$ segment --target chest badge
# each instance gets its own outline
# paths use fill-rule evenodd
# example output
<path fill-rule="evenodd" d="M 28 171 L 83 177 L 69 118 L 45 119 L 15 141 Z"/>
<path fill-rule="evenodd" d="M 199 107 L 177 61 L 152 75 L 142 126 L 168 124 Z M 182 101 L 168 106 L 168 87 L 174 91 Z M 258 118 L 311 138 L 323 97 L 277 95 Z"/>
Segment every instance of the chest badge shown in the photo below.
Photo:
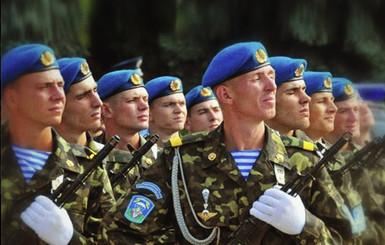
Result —
<path fill-rule="evenodd" d="M 197 213 L 198 216 L 204 221 L 206 221 L 217 215 L 217 213 L 215 212 L 209 212 L 207 208 L 208 208 L 208 203 L 210 191 L 206 188 L 202 191 L 202 195 L 204 200 L 204 208 L 202 212 Z"/>

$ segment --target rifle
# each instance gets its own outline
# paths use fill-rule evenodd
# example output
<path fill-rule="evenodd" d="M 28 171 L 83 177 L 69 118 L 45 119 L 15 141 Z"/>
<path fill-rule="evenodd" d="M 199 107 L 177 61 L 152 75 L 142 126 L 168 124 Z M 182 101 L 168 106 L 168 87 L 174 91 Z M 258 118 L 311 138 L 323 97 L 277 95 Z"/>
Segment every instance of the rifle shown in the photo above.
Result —
<path fill-rule="evenodd" d="M 118 135 L 113 135 L 110 139 L 105 145 L 97 154 L 93 156 L 90 164 L 86 167 L 84 171 L 79 177 L 74 180 L 69 179 L 71 178 L 66 177 L 61 185 L 52 193 L 51 198 L 59 207 L 63 207 L 68 200 L 70 196 L 80 188 L 80 186 L 84 184 L 87 179 L 96 168 L 101 165 L 103 160 L 113 149 L 118 143 L 120 139 Z"/>
<path fill-rule="evenodd" d="M 159 138 L 159 134 L 155 134 L 151 136 L 149 140 L 134 153 L 131 160 L 120 169 L 117 173 L 110 177 L 110 181 L 113 188 L 117 185 L 122 178 L 126 178 L 126 176 L 129 172 L 136 164 L 140 164 L 140 159 L 141 159 L 143 155 L 145 155 L 158 140 Z"/>
<path fill-rule="evenodd" d="M 333 180 L 337 179 L 341 179 L 343 175 L 345 175 L 351 168 L 356 167 L 353 169 L 357 169 L 361 168 L 364 164 L 371 162 L 375 162 L 381 155 L 384 151 L 385 149 L 384 144 L 385 146 L 385 136 L 381 137 L 378 137 L 374 138 L 371 142 L 364 147 L 362 148 L 354 154 L 353 158 L 349 161 L 342 167 L 339 170 L 333 171 L 330 174 Z"/>
<path fill-rule="evenodd" d="M 309 182 L 315 179 L 314 176 L 324 167 L 329 163 L 337 152 L 352 138 L 352 134 L 350 132 L 346 132 L 339 138 L 337 142 L 330 147 L 324 154 L 317 164 L 305 174 L 303 175 L 296 171 L 296 172 L 281 189 L 282 191 L 287 192 L 290 190 L 289 195 L 296 196 L 307 186 Z M 251 216 L 245 220 L 245 221 L 235 232 L 233 236 L 234 238 L 228 243 L 231 245 L 240 245 L 257 244 L 261 244 L 263 238 L 266 233 L 271 227 L 271 225 L 266 223 L 263 221 L 258 219 L 253 216 Z"/>

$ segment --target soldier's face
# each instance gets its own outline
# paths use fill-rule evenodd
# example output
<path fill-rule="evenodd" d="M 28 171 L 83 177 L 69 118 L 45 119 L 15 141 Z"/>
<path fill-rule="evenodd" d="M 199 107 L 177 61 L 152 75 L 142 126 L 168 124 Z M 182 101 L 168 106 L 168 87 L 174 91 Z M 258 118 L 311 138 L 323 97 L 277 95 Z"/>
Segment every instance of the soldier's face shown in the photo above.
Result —
<path fill-rule="evenodd" d="M 353 137 L 359 137 L 360 134 L 359 129 L 359 105 L 358 101 L 356 97 L 354 97 L 344 101 L 336 102 L 335 103 L 338 109 L 335 119 L 334 124 L 334 128 L 333 135 L 339 136 L 343 134 L 344 132 L 349 131 L 352 133 Z"/>
<path fill-rule="evenodd" d="M 190 133 L 204 131 L 210 131 L 218 127 L 223 120 L 222 113 L 217 100 L 214 99 L 202 102 L 191 107 L 188 114 L 185 127 Z"/>
<path fill-rule="evenodd" d="M 299 129 L 303 130 L 309 126 L 309 103 L 311 99 L 305 92 L 306 86 L 304 80 L 298 80 L 290 82 L 286 82 L 280 85 L 277 90 L 276 97 L 276 116 L 272 120 L 275 124 L 279 125 L 279 128 L 285 131 L 287 131 Z"/>
<path fill-rule="evenodd" d="M 58 69 L 54 69 L 41 72 L 30 73 L 23 75 L 13 82 L 13 84 L 8 85 L 4 92 L 7 94 L 5 99 L 9 110 L 10 116 L 17 117 L 25 121 L 27 126 L 34 126 L 36 125 L 44 127 L 57 125 L 61 122 L 65 101 L 65 96 L 63 87 L 64 83 L 63 79 Z"/>
<path fill-rule="evenodd" d="M 159 130 L 171 134 L 183 129 L 185 124 L 187 112 L 186 104 L 185 99 L 183 93 L 177 93 L 155 99 L 152 103 L 150 109 L 150 128 L 155 127 Z"/>
<path fill-rule="evenodd" d="M 248 117 L 252 117 L 256 119 L 256 121 L 263 121 L 274 117 L 276 112 L 275 107 L 275 96 L 276 92 L 275 77 L 275 70 L 269 65 L 259 69 L 249 72 L 228 81 L 226 86 L 229 88 L 229 94 L 231 97 L 231 108 L 239 114 L 239 118 Z"/>
<path fill-rule="evenodd" d="M 111 114 L 109 117 L 111 117 L 114 125 L 116 128 L 133 133 L 136 133 L 147 128 L 149 124 L 149 115 L 148 94 L 145 88 L 136 88 L 134 89 L 126 90 L 115 95 L 109 101 L 105 106 L 108 106 Z"/>
<path fill-rule="evenodd" d="M 66 95 L 67 99 L 63 117 L 62 123 L 72 130 L 77 132 L 82 133 L 86 131 L 91 131 L 95 130 L 99 128 L 101 123 L 101 109 L 102 103 L 97 92 L 97 85 L 94 80 L 95 79 L 91 76 L 78 83 L 71 85 L 68 90 Z"/>
<path fill-rule="evenodd" d="M 310 110 L 310 124 L 309 128 L 304 131 L 306 132 L 310 131 L 312 135 L 317 135 L 318 137 L 322 137 L 329 133 L 333 131 L 334 127 L 334 121 L 337 108 L 334 103 L 334 98 L 331 92 L 321 92 L 319 93 L 315 93 L 311 95 Z"/>
<path fill-rule="evenodd" d="M 359 102 L 360 108 L 360 128 L 361 132 L 364 132 L 370 130 L 375 124 L 375 120 L 372 112 L 368 105 L 364 100 L 360 100 Z"/>

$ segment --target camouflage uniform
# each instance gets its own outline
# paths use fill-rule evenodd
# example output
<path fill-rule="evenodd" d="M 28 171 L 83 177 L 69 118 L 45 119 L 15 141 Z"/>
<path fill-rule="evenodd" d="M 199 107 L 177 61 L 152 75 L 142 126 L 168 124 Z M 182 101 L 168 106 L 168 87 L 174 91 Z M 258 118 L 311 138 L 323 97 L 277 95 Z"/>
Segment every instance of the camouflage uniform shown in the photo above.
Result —
<path fill-rule="evenodd" d="M 36 196 L 41 195 L 49 196 L 51 191 L 53 181 L 62 175 L 75 179 L 84 169 L 84 165 L 79 164 L 77 159 L 70 147 L 68 143 L 53 130 L 53 150 L 42 170 L 37 171 L 33 176 L 30 182 L 26 182 L 15 155 L 12 149 L 9 134 L 8 123 L 2 123 L 1 128 L 2 147 L 1 162 L 1 222 L 2 226 L 1 231 L 2 244 L 46 244 L 38 238 L 35 232 L 26 226 L 20 219 L 20 215 L 33 201 Z M 86 182 L 76 191 L 76 195 L 71 196 L 68 203 L 63 206 L 68 212 L 74 227 L 74 235 L 70 243 L 73 244 L 79 244 L 89 238 L 91 242 L 96 228 L 92 224 L 95 218 L 100 220 L 100 215 L 99 211 L 103 210 L 105 211 L 114 204 L 114 199 L 106 193 L 100 191 L 99 186 L 104 185 L 107 176 L 105 171 L 99 170 L 94 172 Z"/>
<path fill-rule="evenodd" d="M 140 166 L 135 165 L 129 172 L 124 179 L 121 180 L 113 189 L 114 195 L 116 199 L 117 199 L 127 191 L 131 186 L 140 176 L 143 172 L 155 162 L 155 157 L 151 148 L 146 154 L 142 157 Z M 132 154 L 127 150 L 127 151 L 115 149 L 109 155 L 106 160 L 107 167 L 110 177 L 114 176 L 125 164 L 129 163 L 132 158 Z M 106 140 L 105 139 L 105 133 L 95 138 L 99 142 L 105 144 Z M 146 139 L 140 135 L 140 145 L 142 146 L 146 143 Z"/>
<path fill-rule="evenodd" d="M 363 197 L 362 192 L 358 191 L 357 187 L 354 183 L 353 178 L 350 171 L 348 171 L 343 175 L 341 179 L 332 178 L 336 187 L 344 199 L 346 205 L 345 210 L 348 216 L 350 216 L 352 220 L 351 221 L 356 225 L 352 228 L 352 232 L 355 239 L 354 240 L 356 244 L 378 244 L 380 235 L 376 227 L 377 225 L 368 219 L 367 203 L 365 203 L 364 199 L 369 197 Z M 333 162 L 329 163 L 329 171 L 332 175 L 334 171 L 337 171 L 346 164 L 347 156 L 352 155 L 347 151 L 340 151 L 336 156 Z M 362 209 L 366 218 L 360 219 L 361 215 L 354 215 L 361 212 Z M 331 144 L 325 141 L 326 148 L 330 148 Z M 369 199 L 373 199 L 370 196 Z"/>
<path fill-rule="evenodd" d="M 253 167 L 246 182 L 242 176 L 232 156 L 225 148 L 223 124 L 213 131 L 196 133 L 182 138 L 183 145 L 179 147 L 184 173 L 193 208 L 196 213 L 201 213 L 206 205 L 201 191 L 207 188 L 210 192 L 207 203 L 207 209 L 213 216 L 205 221 L 199 218 L 202 223 L 209 227 L 220 227 L 220 244 L 227 244 L 231 239 L 231 235 L 249 215 L 249 211 L 253 202 L 267 189 L 273 186 L 277 181 L 273 169 L 276 164 L 286 169 L 285 174 L 286 180 L 290 174 L 290 167 L 285 148 L 279 136 L 266 126 L 264 146 L 259 157 Z M 171 170 L 175 149 L 169 142 L 155 164 L 147 170 L 139 181 L 132 187 L 130 191 L 117 201 L 117 205 L 109 211 L 102 223 L 101 230 L 105 242 L 113 242 L 117 244 L 144 244 L 175 243 L 186 244 L 176 220 L 171 192 Z M 311 196 L 303 199 L 309 211 L 306 211 L 306 224 L 302 233 L 297 236 L 290 236 L 272 228 L 265 234 L 262 244 L 282 244 L 295 242 L 304 244 L 327 243 L 342 243 L 340 235 L 333 229 L 328 229 L 323 221 L 319 220 L 315 215 L 337 223 L 347 223 L 340 217 L 333 217 L 337 207 L 334 202 L 329 201 L 323 204 L 311 202 L 316 195 L 326 190 L 311 190 Z M 194 237 L 201 239 L 206 238 L 212 230 L 200 227 L 196 222 L 188 203 L 182 181 L 178 178 L 178 184 L 183 216 L 190 231 Z M 135 205 L 141 202 L 147 205 Z"/>
<path fill-rule="evenodd" d="M 382 204 L 380 199 L 376 198 L 379 196 L 375 192 L 369 172 L 366 166 L 359 168 L 352 168 L 348 171 L 352 177 L 352 183 L 353 187 L 360 195 L 362 199 L 362 204 L 365 213 L 371 226 L 373 226 L 374 231 L 377 235 L 379 241 L 385 241 L 385 208 Z M 346 151 L 340 152 L 345 162 L 346 163 L 353 158 L 354 153 L 358 151 L 361 147 L 353 142 L 350 142 L 352 151 Z"/>
<path fill-rule="evenodd" d="M 333 215 L 341 219 L 345 218 L 345 223 L 341 223 L 327 222 L 327 224 L 337 230 L 343 237 L 345 243 L 352 243 L 354 239 L 352 237 L 351 230 L 346 228 L 350 226 L 348 217 L 344 214 L 343 207 L 345 204 L 343 198 L 335 186 L 328 172 L 326 167 L 323 167 L 315 177 L 316 181 L 312 183 L 314 189 L 319 189 L 326 190 L 325 192 L 321 192 L 314 196 L 313 203 L 321 204 L 323 203 L 327 204 L 329 199 L 333 200 L 333 201 L 338 208 L 334 210 L 327 210 Z M 317 147 L 309 137 L 301 130 L 295 130 L 294 136 L 281 136 L 282 141 L 290 158 L 290 165 L 297 168 L 297 170 L 303 174 L 306 174 L 307 170 L 319 162 L 321 153 Z M 311 196 L 311 193 L 304 193 L 300 197 Z M 344 227 L 334 226 L 344 224 Z M 304 190 L 310 191 L 310 187 Z M 323 221 L 328 221 L 324 218 L 322 218 Z"/>

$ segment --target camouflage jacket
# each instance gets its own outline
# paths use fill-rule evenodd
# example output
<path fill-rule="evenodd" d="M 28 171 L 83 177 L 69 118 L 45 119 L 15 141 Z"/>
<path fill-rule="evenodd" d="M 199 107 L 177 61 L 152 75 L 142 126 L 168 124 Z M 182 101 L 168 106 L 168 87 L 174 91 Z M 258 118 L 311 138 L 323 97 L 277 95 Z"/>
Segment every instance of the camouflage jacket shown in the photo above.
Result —
<path fill-rule="evenodd" d="M 361 178 L 352 175 L 351 171 L 347 171 L 339 180 L 333 177 L 333 181 L 336 187 L 344 199 L 346 206 L 344 207 L 344 211 L 351 221 L 352 227 L 351 231 L 355 240 L 355 244 L 378 244 L 383 234 L 382 228 L 378 228 L 376 223 L 371 221 L 369 207 L 373 210 L 377 209 L 378 205 L 372 205 L 377 202 L 373 200 L 374 197 L 371 183 L 368 183 L 367 178 L 363 178 L 364 182 L 368 189 L 364 191 L 359 191 L 356 184 L 359 180 Z M 351 158 L 352 158 L 353 152 L 349 151 L 340 151 L 336 156 L 333 162 L 330 164 L 329 173 L 333 175 L 334 171 L 338 171 L 341 167 L 345 166 L 346 162 Z M 325 145 L 327 149 L 332 145 L 330 143 L 325 141 Z"/>
<path fill-rule="evenodd" d="M 77 158 L 73 153 L 68 143 L 53 130 L 53 146 L 52 153 L 47 160 L 45 166 L 34 174 L 30 182 L 26 182 L 15 155 L 12 149 L 9 137 L 8 123 L 2 123 L 1 128 L 1 201 L 1 244 L 46 244 L 38 238 L 34 231 L 25 225 L 20 219 L 20 215 L 33 201 L 36 196 L 41 195 L 49 196 L 54 182 L 57 181 L 59 176 L 75 178 L 84 170 L 84 166 L 79 163 Z M 74 235 L 70 243 L 74 244 L 78 244 L 88 238 L 93 239 L 95 228 L 88 230 L 91 226 L 90 222 L 94 220 L 95 215 L 100 218 L 100 214 L 94 212 L 97 210 L 106 209 L 115 202 L 110 202 L 108 197 L 102 198 L 105 194 L 100 192 L 100 184 L 106 176 L 100 171 L 95 171 L 82 187 L 77 190 L 75 195 L 71 196 L 69 202 L 64 205 L 73 223 L 74 229 Z"/>
<path fill-rule="evenodd" d="M 212 229 L 205 229 L 199 226 L 194 216 L 198 215 L 197 219 L 207 227 L 220 227 L 220 244 L 227 244 L 231 239 L 231 235 L 249 215 L 249 211 L 253 203 L 267 189 L 273 186 L 277 181 L 274 171 L 274 165 L 278 165 L 285 169 L 285 179 L 290 176 L 290 164 L 285 148 L 279 136 L 266 126 L 264 146 L 246 181 L 242 176 L 231 154 L 225 149 L 223 125 L 211 132 L 197 133 L 183 137 L 179 144 L 171 140 L 155 164 L 150 167 L 136 184 L 121 198 L 117 201 L 117 205 L 109 211 L 102 222 L 101 231 L 105 243 L 124 244 L 157 244 L 161 243 L 176 244 L 187 244 L 176 221 L 171 186 L 171 178 L 172 166 L 176 145 L 182 145 L 178 147 L 183 164 L 183 170 L 193 210 L 189 206 L 183 183 L 179 177 L 177 181 L 179 190 L 181 207 L 189 232 L 195 237 L 201 239 L 206 238 L 210 233 Z M 333 210 L 337 206 L 327 206 L 313 202 L 313 197 L 324 190 L 312 190 L 305 193 L 310 193 L 314 196 L 306 199 L 305 206 L 316 213 L 306 212 L 306 224 L 302 233 L 297 236 L 290 236 L 272 228 L 264 236 L 262 244 L 276 244 L 299 243 L 303 244 L 342 243 L 341 236 L 333 230 L 329 230 L 323 221 L 315 216 L 325 217 L 329 215 L 328 209 Z M 200 214 L 206 207 L 211 215 L 208 219 L 201 218 Z M 345 219 L 338 217 L 329 217 L 330 221 L 345 223 Z M 206 203 L 202 194 L 203 189 L 208 189 L 210 193 Z M 335 205 L 334 201 L 329 204 Z"/>
<path fill-rule="evenodd" d="M 116 200 L 128 190 L 132 185 L 141 175 L 141 174 L 155 162 L 155 156 L 152 148 L 141 157 L 140 165 L 134 164 L 129 170 L 115 186 L 113 190 Z M 118 171 L 120 171 L 123 166 L 129 163 L 133 155 L 128 151 L 118 149 L 114 149 L 109 155 L 106 160 L 106 167 L 108 171 L 110 178 L 114 177 Z M 142 136 L 140 136 L 140 145 L 142 146 L 146 143 L 146 139 Z"/>
<path fill-rule="evenodd" d="M 375 190 L 370 175 L 370 170 L 366 167 L 368 166 L 364 166 L 360 168 L 352 168 L 349 172 L 352 178 L 352 185 L 354 189 L 358 192 L 362 199 L 362 204 L 365 214 L 368 219 L 369 225 L 373 227 L 374 233 L 376 233 L 378 237 L 378 241 L 385 241 L 385 208 L 382 202 Z M 351 142 L 351 148 L 354 150 L 348 151 L 342 151 L 341 155 L 346 163 L 353 158 L 354 153 L 358 151 L 361 147 L 353 142 Z"/>

